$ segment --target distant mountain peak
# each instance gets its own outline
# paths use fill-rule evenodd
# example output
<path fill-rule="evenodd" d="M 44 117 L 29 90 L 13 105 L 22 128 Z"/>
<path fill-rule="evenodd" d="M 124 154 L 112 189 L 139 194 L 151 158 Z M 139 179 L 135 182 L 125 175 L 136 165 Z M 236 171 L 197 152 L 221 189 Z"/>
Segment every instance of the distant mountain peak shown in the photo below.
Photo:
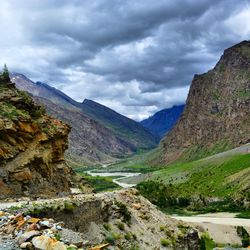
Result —
<path fill-rule="evenodd" d="M 173 107 L 161 110 L 157 112 L 153 115 L 146 119 L 140 122 L 144 127 L 148 129 L 154 134 L 158 136 L 162 137 L 171 130 L 178 120 L 184 109 L 185 105 L 184 104 L 182 105 L 174 105 Z"/>

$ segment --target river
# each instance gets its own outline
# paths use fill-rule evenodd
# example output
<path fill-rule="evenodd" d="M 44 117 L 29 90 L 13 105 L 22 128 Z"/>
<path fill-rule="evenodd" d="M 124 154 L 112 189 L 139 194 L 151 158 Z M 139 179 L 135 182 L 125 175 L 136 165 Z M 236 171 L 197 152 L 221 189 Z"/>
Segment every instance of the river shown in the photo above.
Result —
<path fill-rule="evenodd" d="M 113 182 L 120 186 L 124 188 L 128 188 L 136 186 L 136 183 L 131 183 L 129 184 L 121 181 L 124 179 L 130 177 L 139 176 L 141 173 L 122 172 L 95 172 L 95 170 L 89 170 L 91 171 L 87 171 L 86 173 L 92 176 L 101 176 L 106 177 L 117 176 L 121 176 L 121 177 L 113 179 Z"/>

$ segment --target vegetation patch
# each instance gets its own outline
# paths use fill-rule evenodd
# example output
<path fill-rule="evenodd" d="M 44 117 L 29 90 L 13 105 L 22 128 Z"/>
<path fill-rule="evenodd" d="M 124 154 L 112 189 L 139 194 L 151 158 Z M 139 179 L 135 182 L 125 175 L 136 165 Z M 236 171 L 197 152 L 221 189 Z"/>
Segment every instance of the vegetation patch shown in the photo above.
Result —
<path fill-rule="evenodd" d="M 200 250 L 212 250 L 216 247 L 216 243 L 213 240 L 209 235 L 208 232 L 206 232 L 201 235 L 200 244 Z"/>
<path fill-rule="evenodd" d="M 167 247 L 171 245 L 171 241 L 168 239 L 162 238 L 160 241 L 162 246 Z"/>
<path fill-rule="evenodd" d="M 117 178 L 119 178 L 115 176 L 110 177 L 92 176 L 89 175 L 85 173 L 81 173 L 81 177 L 82 175 L 90 185 L 91 185 L 95 192 L 100 192 L 117 189 L 121 187 L 112 181 L 114 180 L 112 179 Z"/>
<path fill-rule="evenodd" d="M 193 162 L 180 164 L 182 163 L 170 165 L 164 169 L 153 173 L 150 179 L 137 185 L 137 187 L 141 194 L 147 198 L 166 212 L 176 212 L 176 209 L 185 214 L 188 210 L 200 212 L 243 211 L 242 216 L 250 216 L 246 211 L 245 213 L 241 201 L 250 199 L 248 198 L 249 193 L 245 191 L 246 183 L 241 180 L 242 173 L 249 169 L 250 165 L 250 154 L 241 155 L 226 156 L 221 158 L 210 158 Z"/>
<path fill-rule="evenodd" d="M 121 202 L 117 201 L 115 201 L 115 205 L 119 207 L 119 210 L 123 217 L 124 221 L 129 222 L 130 222 L 131 218 L 131 214 L 126 205 Z"/>
<path fill-rule="evenodd" d="M 237 226 L 237 228 L 236 228 L 238 236 L 241 238 L 242 246 L 242 247 L 246 247 L 250 246 L 250 238 L 249 234 L 243 226 Z"/>
<path fill-rule="evenodd" d="M 250 211 L 243 211 L 235 216 L 238 218 L 241 218 L 250 219 Z"/>

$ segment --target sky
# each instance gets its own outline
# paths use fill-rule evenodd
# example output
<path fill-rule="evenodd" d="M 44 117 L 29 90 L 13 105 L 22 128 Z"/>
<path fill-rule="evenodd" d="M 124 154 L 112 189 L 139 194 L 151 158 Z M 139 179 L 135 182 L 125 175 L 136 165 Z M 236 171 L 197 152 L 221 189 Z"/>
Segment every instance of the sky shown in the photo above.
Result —
<path fill-rule="evenodd" d="M 135 120 L 141 120 L 164 108 L 185 103 L 189 88 L 194 74 L 200 74 L 206 72 L 214 66 L 222 54 L 224 49 L 244 40 L 250 40 L 250 0 L 121 0 L 0 0 L 0 29 L 1 33 L 0 44 L 0 65 L 6 63 L 11 71 L 24 74 L 32 80 L 45 82 L 61 90 L 76 100 L 81 102 L 86 98 L 99 102 Z"/>

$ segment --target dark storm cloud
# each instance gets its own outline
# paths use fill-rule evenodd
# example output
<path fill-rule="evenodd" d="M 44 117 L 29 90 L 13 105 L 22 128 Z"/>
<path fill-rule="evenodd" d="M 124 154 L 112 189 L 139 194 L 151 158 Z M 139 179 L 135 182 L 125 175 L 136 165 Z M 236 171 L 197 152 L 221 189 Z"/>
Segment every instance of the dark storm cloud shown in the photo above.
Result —
<path fill-rule="evenodd" d="M 58 87 L 77 100 L 87 98 L 97 100 L 124 114 L 136 119 L 143 118 L 162 108 L 184 102 L 188 91 L 188 87 L 194 74 L 206 71 L 214 65 L 225 48 L 244 39 L 249 39 L 250 33 L 250 12 L 249 1 L 221 0 L 163 0 L 159 1 L 151 0 L 46 0 L 41 1 L 29 0 L 2 0 L 0 12 L 0 27 L 3 34 L 0 41 L 1 63 L 7 62 L 12 70 L 21 72 L 36 80 L 44 80 Z"/>

